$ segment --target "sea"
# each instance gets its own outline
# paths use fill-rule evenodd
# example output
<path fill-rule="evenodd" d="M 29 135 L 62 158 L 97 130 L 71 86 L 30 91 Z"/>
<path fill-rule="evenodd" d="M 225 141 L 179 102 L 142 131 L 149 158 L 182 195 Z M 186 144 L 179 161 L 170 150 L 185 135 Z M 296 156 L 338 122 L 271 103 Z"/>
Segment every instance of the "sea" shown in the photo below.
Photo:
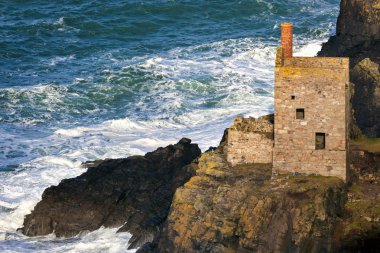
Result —
<path fill-rule="evenodd" d="M 62 0 L 58 1 L 34 0 L 0 0 L 0 252 L 136 252 L 127 249 L 130 233 L 116 233 L 117 228 L 103 228 L 71 238 L 57 238 L 53 235 L 28 238 L 16 230 L 23 225 L 23 219 L 41 199 L 44 189 L 66 178 L 76 177 L 86 171 L 80 163 L 90 160 L 141 155 L 158 147 L 176 143 L 183 136 L 198 144 L 203 151 L 218 144 L 225 128 L 231 125 L 235 117 L 240 115 L 255 117 L 273 112 L 273 97 L 275 48 L 280 42 L 280 22 L 294 22 L 294 49 L 297 56 L 315 56 L 329 36 L 335 33 L 335 25 L 339 10 L 339 0 L 243 0 L 239 1 L 171 0 L 140 1 L 136 0 Z"/>

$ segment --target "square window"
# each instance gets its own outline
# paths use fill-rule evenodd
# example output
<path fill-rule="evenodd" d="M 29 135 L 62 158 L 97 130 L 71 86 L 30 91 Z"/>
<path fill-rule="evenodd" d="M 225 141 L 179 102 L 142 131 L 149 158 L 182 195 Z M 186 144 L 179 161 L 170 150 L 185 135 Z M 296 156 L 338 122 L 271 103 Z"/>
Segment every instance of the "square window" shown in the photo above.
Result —
<path fill-rule="evenodd" d="M 315 149 L 318 150 L 325 149 L 325 145 L 326 135 L 325 133 L 316 133 L 315 138 Z"/>
<path fill-rule="evenodd" d="M 295 100 L 295 96 L 293 94 L 291 97 L 292 100 Z"/>
<path fill-rule="evenodd" d="M 304 119 L 305 117 L 304 110 L 303 108 L 299 108 L 297 109 L 296 110 L 296 119 Z"/>

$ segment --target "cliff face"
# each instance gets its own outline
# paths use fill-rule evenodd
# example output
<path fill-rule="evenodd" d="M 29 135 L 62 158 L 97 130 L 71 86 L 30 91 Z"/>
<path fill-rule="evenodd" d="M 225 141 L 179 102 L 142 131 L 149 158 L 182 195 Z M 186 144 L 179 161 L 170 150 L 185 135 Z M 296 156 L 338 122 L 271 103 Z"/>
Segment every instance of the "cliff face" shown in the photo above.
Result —
<path fill-rule="evenodd" d="M 223 152 L 218 150 L 201 155 L 195 176 L 176 192 L 162 237 L 158 241 L 159 252 L 303 252 L 331 252 L 332 245 L 331 240 L 334 229 L 334 225 L 341 215 L 345 200 L 345 191 L 344 184 L 340 179 L 317 176 L 280 177 L 271 181 L 271 164 L 251 164 L 232 167 L 227 164 Z"/>
<path fill-rule="evenodd" d="M 248 164 L 232 166 L 226 159 L 226 142 L 230 131 L 226 131 L 221 145 L 215 150 L 204 153 L 193 165 L 196 173 L 191 179 L 176 191 L 164 228 L 153 241 L 144 245 L 138 252 L 220 252 L 311 253 L 316 252 L 335 253 L 378 252 L 380 233 L 380 155 L 354 149 L 350 155 L 351 161 L 350 172 L 352 184 L 346 185 L 339 179 L 334 177 L 287 175 L 272 177 L 272 164 Z"/>
<path fill-rule="evenodd" d="M 323 45 L 321 52 L 319 52 L 319 56 L 329 56 L 350 57 L 350 78 L 354 85 L 354 93 L 352 106 L 354 119 L 356 118 L 359 127 L 366 136 L 371 137 L 380 137 L 379 117 L 380 113 L 380 105 L 376 101 L 380 101 L 380 96 L 379 92 L 380 88 L 379 70 L 380 58 L 380 0 L 341 0 L 340 11 L 337 23 L 336 35 L 331 37 L 328 42 Z M 352 135 L 356 138 L 357 133 Z"/>
<path fill-rule="evenodd" d="M 361 60 L 367 57 L 369 57 L 376 62 L 379 62 L 380 52 L 380 2 L 377 0 L 342 0 L 340 6 L 340 13 L 338 17 L 336 32 L 336 35 L 331 37 L 328 42 L 324 44 L 322 49 L 319 55 L 324 56 L 343 56 L 352 58 L 352 67 Z"/>

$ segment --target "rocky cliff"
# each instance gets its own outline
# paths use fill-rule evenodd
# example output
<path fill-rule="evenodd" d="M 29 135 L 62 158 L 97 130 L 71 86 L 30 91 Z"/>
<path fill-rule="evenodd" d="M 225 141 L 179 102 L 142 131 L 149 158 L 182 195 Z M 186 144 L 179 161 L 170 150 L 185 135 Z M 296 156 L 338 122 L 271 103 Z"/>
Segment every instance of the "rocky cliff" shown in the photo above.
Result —
<path fill-rule="evenodd" d="M 331 177 L 292 175 L 271 177 L 271 164 L 249 164 L 232 166 L 226 161 L 225 142 L 216 149 L 202 154 L 193 166 L 197 174 L 176 191 L 165 226 L 156 239 L 140 248 L 139 252 L 259 252 L 267 253 L 298 252 L 308 253 L 319 252 L 343 253 L 366 252 L 377 252 L 380 242 L 380 155 L 353 149 L 351 156 L 351 169 L 352 183 L 347 185 L 337 178 Z"/>
<path fill-rule="evenodd" d="M 336 35 L 332 36 L 327 43 L 325 43 L 319 55 L 322 56 L 341 56 L 350 57 L 352 66 L 356 65 L 361 60 L 368 57 L 378 63 L 380 59 L 380 4 L 379 0 L 342 0 L 340 4 L 340 11 L 337 22 Z"/>
<path fill-rule="evenodd" d="M 87 164 L 90 166 L 86 172 L 75 178 L 63 180 L 58 186 L 51 186 L 44 191 L 42 199 L 35 207 L 31 214 L 26 215 L 22 231 L 25 235 L 32 236 L 43 235 L 54 233 L 58 236 L 74 236 L 81 232 L 97 230 L 100 226 L 111 227 L 120 227 L 119 232 L 128 231 L 133 234 L 130 247 L 135 248 L 148 241 L 153 240 L 166 218 L 171 204 L 172 197 L 177 187 L 182 185 L 189 180 L 194 173 L 191 162 L 202 153 L 196 144 L 191 144 L 189 139 L 184 138 L 176 144 L 161 148 L 142 156 L 134 156 L 124 159 L 114 159 L 102 161 L 97 161 L 93 164 Z"/>
<path fill-rule="evenodd" d="M 364 134 L 370 137 L 380 137 L 379 117 L 380 113 L 380 79 L 379 67 L 380 61 L 380 0 L 341 0 L 340 11 L 337 23 L 336 35 L 331 37 L 328 42 L 323 45 L 321 52 L 319 52 L 319 56 L 329 56 L 350 57 L 350 63 L 351 69 L 350 78 L 354 85 L 353 106 L 353 111 L 354 119 L 356 118 L 357 124 Z M 356 132 L 352 137 L 358 137 Z"/>
<path fill-rule="evenodd" d="M 158 243 L 159 252 L 329 252 L 332 247 L 331 241 L 334 229 L 334 225 L 341 215 L 345 201 L 345 189 L 344 184 L 340 179 L 317 176 L 279 177 L 271 181 L 271 164 L 250 164 L 231 167 L 226 164 L 223 152 L 217 150 L 202 155 L 199 161 L 195 176 L 176 192 L 164 232 Z"/>
<path fill-rule="evenodd" d="M 347 195 L 347 201 L 344 208 L 343 215 L 336 225 L 335 238 L 334 242 L 336 250 L 335 252 L 351 253 L 358 252 L 365 252 L 374 253 L 379 251 L 380 245 L 380 153 L 376 154 L 359 150 L 353 150 L 350 157 L 351 161 L 351 168 L 350 172 L 352 177 L 352 181 L 348 188 Z"/>

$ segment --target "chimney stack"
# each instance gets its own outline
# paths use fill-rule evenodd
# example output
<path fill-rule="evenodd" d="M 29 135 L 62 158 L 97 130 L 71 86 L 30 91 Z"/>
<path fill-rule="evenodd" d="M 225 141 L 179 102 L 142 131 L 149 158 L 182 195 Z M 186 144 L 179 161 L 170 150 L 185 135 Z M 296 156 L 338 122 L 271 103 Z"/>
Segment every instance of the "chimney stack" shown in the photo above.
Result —
<path fill-rule="evenodd" d="M 292 58 L 293 54 L 293 24 L 291 23 L 282 23 L 281 26 L 281 41 L 282 47 L 284 51 L 284 58 Z"/>

